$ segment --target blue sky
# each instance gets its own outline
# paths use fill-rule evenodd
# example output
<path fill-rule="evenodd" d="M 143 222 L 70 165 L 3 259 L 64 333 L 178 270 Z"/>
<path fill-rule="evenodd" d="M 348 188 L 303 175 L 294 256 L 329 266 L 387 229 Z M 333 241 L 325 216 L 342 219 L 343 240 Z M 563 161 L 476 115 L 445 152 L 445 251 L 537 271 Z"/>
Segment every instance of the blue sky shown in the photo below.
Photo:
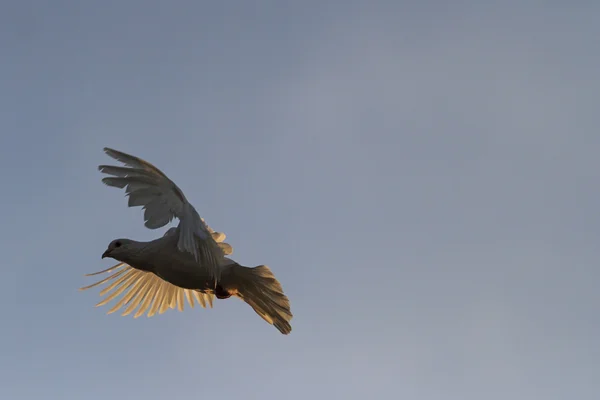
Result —
<path fill-rule="evenodd" d="M 221 2 L 137 1 L 6 1 L 0 7 L 0 164 L 4 229 L 0 233 L 0 248 L 4 257 L 0 298 L 6 306 L 0 329 L 0 398 L 72 399 L 205 397 L 259 399 L 366 399 L 381 396 L 414 399 L 596 399 L 600 394 L 599 240 L 600 56 L 598 50 L 600 5 L 593 2 L 445 2 L 439 1 Z M 111 265 L 99 256 L 116 236 L 148 241 L 164 232 L 144 229 L 141 210 L 127 208 L 122 192 L 102 186 L 96 165 L 110 161 L 101 151 L 105 145 L 148 159 L 175 180 L 212 228 L 227 233 L 236 260 L 245 265 L 268 264 L 282 283 L 295 313 L 292 335 L 282 336 L 240 301 L 219 301 L 212 310 L 171 311 L 151 319 L 105 315 L 108 307 L 94 308 L 98 292 L 76 290 L 92 281 L 82 275 Z"/>

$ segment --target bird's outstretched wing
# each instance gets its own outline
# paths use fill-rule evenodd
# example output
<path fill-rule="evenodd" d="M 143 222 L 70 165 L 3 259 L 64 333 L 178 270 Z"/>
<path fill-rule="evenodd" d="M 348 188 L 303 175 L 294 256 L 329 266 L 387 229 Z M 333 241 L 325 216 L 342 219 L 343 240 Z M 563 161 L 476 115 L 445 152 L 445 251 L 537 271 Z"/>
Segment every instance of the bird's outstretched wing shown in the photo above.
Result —
<path fill-rule="evenodd" d="M 79 289 L 84 290 L 104 284 L 109 284 L 99 294 L 106 297 L 95 306 L 101 306 L 123 295 L 107 313 L 113 313 L 124 307 L 126 307 L 122 315 L 129 315 L 135 311 L 134 318 L 141 316 L 147 311 L 147 316 L 151 317 L 157 313 L 162 314 L 167 310 L 176 308 L 183 312 L 186 299 L 189 305 L 193 308 L 196 302 L 203 308 L 212 307 L 214 295 L 180 288 L 165 281 L 152 273 L 135 269 L 124 263 L 120 263 L 108 269 L 85 275 L 94 276 L 109 272 L 109 276 L 97 282 Z M 215 232 L 209 227 L 212 237 L 227 255 L 232 252 L 232 247 L 223 241 L 226 237 L 224 233 Z M 176 228 L 172 228 L 165 235 L 172 234 Z"/>
<path fill-rule="evenodd" d="M 225 254 L 214 239 L 208 227 L 192 205 L 187 200 L 180 188 L 161 171 L 151 164 L 137 157 L 109 148 L 103 148 L 107 155 L 125 164 L 126 167 L 99 165 L 99 171 L 112 176 L 101 179 L 106 185 L 125 189 L 129 199 L 127 204 L 131 207 L 142 206 L 144 210 L 145 226 L 151 229 L 156 229 L 164 226 L 175 218 L 179 219 L 179 228 L 178 249 L 183 252 L 190 252 L 196 260 L 208 269 L 211 276 L 215 278 L 215 282 L 219 280 L 220 276 L 219 262 Z"/>
<path fill-rule="evenodd" d="M 207 305 L 212 308 L 213 295 L 175 286 L 163 280 L 153 273 L 135 269 L 124 263 L 120 263 L 106 270 L 85 275 L 92 276 L 109 272 L 109 276 L 93 284 L 78 289 L 85 290 L 105 283 L 109 284 L 99 294 L 106 297 L 95 306 L 103 306 L 123 293 L 123 295 L 107 313 L 111 314 L 125 306 L 123 316 L 129 315 L 137 308 L 133 318 L 137 318 L 147 312 L 148 317 L 154 316 L 157 312 L 161 314 L 170 308 L 177 308 L 183 312 L 186 299 L 192 309 L 196 302 L 205 309 Z"/>

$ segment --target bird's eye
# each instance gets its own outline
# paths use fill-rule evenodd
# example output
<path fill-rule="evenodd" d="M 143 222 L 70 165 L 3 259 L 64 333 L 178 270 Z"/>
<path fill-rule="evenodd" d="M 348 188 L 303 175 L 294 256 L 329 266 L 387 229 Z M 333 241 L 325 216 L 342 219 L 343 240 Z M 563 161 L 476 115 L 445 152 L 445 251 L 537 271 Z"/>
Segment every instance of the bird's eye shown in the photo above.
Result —
<path fill-rule="evenodd" d="M 121 246 L 121 242 L 115 242 L 114 246 L 117 248 Z"/>

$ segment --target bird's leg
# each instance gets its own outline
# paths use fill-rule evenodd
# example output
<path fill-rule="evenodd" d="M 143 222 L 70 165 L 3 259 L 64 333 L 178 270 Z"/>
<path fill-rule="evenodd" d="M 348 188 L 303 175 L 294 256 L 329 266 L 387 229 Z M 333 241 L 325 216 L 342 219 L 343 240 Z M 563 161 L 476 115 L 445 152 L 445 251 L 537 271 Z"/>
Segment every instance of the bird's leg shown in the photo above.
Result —
<path fill-rule="evenodd" d="M 215 294 L 215 296 L 219 299 L 226 299 L 232 296 L 231 295 L 231 294 L 220 285 L 217 285 L 214 290 Z"/>

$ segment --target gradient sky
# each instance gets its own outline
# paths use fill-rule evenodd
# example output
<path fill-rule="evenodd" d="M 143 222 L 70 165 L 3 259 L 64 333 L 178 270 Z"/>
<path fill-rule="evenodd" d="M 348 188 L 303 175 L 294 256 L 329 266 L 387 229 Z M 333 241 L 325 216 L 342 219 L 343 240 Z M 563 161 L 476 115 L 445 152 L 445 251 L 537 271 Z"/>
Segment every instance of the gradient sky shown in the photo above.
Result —
<path fill-rule="evenodd" d="M 395 1 L 57 1 L 4 1 L 0 6 L 0 164 L 3 214 L 0 247 L 4 258 L 0 297 L 5 307 L 0 326 L 0 399 L 168 399 L 179 398 L 246 399 L 423 399 L 427 400 L 600 399 L 600 212 L 600 78 L 600 3 L 591 1 L 507 1 L 499 2 Z M 76 291 L 94 281 L 82 275 L 111 266 L 99 257 L 114 237 L 150 240 L 165 232 L 145 229 L 141 210 L 127 208 L 123 192 L 102 186 L 96 166 L 111 160 L 101 152 L 104 145 L 132 153 L 155 164 L 176 181 L 212 228 L 227 233 L 236 260 L 245 265 L 269 264 L 284 286 L 295 315 L 292 334 L 284 337 L 239 300 L 218 301 L 212 310 L 171 311 L 151 319 L 105 315 L 109 307 L 94 308 L 100 290 Z"/>

